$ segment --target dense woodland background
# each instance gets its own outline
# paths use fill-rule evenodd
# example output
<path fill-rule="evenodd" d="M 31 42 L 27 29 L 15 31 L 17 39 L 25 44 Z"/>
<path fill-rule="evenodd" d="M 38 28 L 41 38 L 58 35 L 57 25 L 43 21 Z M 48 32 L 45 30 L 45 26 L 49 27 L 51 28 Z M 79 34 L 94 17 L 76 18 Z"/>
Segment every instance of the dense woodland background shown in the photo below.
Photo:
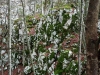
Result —
<path fill-rule="evenodd" d="M 100 0 L 0 0 L 0 75 L 99 75 L 100 70 L 99 72 L 100 65 L 98 65 L 98 64 L 100 60 L 98 54 L 98 36 L 97 32 L 100 33 L 100 23 L 99 19 L 100 19 L 99 9 Z"/>

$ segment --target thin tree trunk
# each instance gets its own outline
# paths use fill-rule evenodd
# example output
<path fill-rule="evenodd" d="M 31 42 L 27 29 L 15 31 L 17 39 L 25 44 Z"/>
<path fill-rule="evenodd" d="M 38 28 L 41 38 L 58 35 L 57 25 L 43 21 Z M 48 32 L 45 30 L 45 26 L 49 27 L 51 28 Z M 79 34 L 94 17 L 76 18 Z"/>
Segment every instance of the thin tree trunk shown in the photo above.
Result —
<path fill-rule="evenodd" d="M 24 29 L 26 38 L 27 44 L 27 48 L 29 51 L 31 60 L 33 73 L 34 73 L 34 67 L 33 60 L 31 56 L 31 49 L 30 48 L 28 35 L 27 31 L 26 18 L 25 11 L 25 7 L 26 3 L 25 0 L 23 0 L 25 1 L 21 0 L 23 9 L 23 20 L 25 27 L 25 31 Z"/>
<path fill-rule="evenodd" d="M 86 38 L 87 52 L 87 62 L 86 71 L 86 75 L 98 75 L 98 53 L 97 55 L 98 51 L 98 47 L 97 44 L 98 40 L 97 35 L 97 26 L 98 20 L 99 6 L 99 0 L 90 0 L 89 5 L 87 17 L 86 24 Z"/>
<path fill-rule="evenodd" d="M 9 75 L 11 75 L 11 64 L 12 66 L 11 61 L 11 38 L 12 32 L 11 19 L 11 0 L 8 0 L 8 20 L 9 32 Z"/>

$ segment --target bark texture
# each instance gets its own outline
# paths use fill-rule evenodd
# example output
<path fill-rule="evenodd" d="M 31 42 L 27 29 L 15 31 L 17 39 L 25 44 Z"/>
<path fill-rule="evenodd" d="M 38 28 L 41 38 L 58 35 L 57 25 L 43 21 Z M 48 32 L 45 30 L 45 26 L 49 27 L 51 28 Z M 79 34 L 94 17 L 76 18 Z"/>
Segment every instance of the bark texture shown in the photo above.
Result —
<path fill-rule="evenodd" d="M 87 52 L 87 62 L 86 71 L 86 75 L 98 75 L 98 41 L 97 28 L 98 20 L 99 6 L 99 2 L 100 0 L 90 0 L 89 5 L 87 17 L 86 24 L 86 38 Z"/>

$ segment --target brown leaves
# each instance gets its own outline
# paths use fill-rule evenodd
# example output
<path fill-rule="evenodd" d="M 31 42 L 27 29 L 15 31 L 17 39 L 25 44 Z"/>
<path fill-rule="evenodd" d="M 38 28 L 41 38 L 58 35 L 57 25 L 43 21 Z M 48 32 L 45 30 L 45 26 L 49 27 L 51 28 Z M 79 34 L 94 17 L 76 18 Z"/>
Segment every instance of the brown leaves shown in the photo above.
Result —
<path fill-rule="evenodd" d="M 51 44 L 47 46 L 44 48 L 48 49 L 53 47 L 54 45 L 55 44 Z"/>
<path fill-rule="evenodd" d="M 35 35 L 36 31 L 35 33 L 35 28 L 31 28 L 29 34 L 30 35 Z"/>
<path fill-rule="evenodd" d="M 79 40 L 79 35 L 77 33 L 73 33 L 73 35 L 74 37 L 70 39 L 70 45 L 74 45 L 73 44 L 78 42 Z"/>
<path fill-rule="evenodd" d="M 39 20 L 41 17 L 40 13 L 36 13 L 34 16 L 36 20 Z"/>
<path fill-rule="evenodd" d="M 65 39 L 62 43 L 62 46 L 64 50 L 67 46 L 70 47 L 74 44 L 79 42 L 79 34 L 75 33 L 72 33 L 72 36 L 74 36 L 69 39 Z"/>

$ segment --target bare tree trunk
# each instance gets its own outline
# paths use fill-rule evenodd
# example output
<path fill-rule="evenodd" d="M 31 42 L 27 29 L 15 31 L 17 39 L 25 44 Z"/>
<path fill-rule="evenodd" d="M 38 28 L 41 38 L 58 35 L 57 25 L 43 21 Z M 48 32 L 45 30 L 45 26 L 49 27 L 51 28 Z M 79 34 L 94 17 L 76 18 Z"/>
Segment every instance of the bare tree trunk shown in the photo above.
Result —
<path fill-rule="evenodd" d="M 9 32 L 9 75 L 11 75 L 11 65 L 12 67 L 11 60 L 11 38 L 12 32 L 11 19 L 11 0 L 8 0 L 8 20 Z"/>
<path fill-rule="evenodd" d="M 86 75 L 98 75 L 98 53 L 97 55 L 98 51 L 98 46 L 96 45 L 98 45 L 97 41 L 98 43 L 97 28 L 98 19 L 99 7 L 99 0 L 90 0 L 89 5 L 87 17 L 86 24 L 86 38 L 87 52 L 87 62 L 86 71 Z"/>

